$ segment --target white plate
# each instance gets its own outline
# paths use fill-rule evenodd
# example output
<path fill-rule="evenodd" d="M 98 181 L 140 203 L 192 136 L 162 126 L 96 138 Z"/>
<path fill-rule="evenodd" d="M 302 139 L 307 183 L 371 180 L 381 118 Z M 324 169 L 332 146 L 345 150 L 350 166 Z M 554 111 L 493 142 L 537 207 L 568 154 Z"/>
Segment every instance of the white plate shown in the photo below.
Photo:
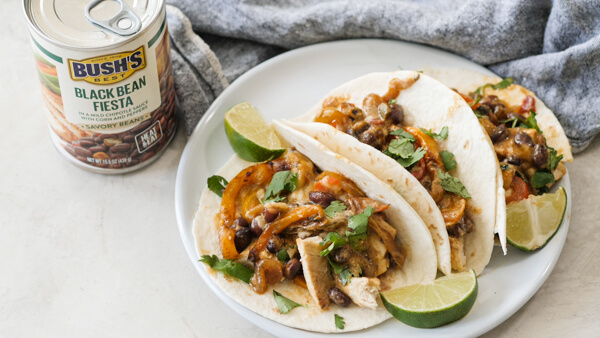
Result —
<path fill-rule="evenodd" d="M 195 267 L 209 287 L 227 304 L 234 310 L 263 329 L 277 336 L 294 337 L 317 337 L 325 335 L 290 328 L 269 320 L 245 308 L 224 294 L 206 273 L 203 263 L 199 263 L 192 232 L 193 217 L 206 179 L 217 171 L 233 153 L 224 134 L 223 116 L 226 110 L 241 101 L 249 101 L 260 109 L 267 121 L 276 118 L 290 118 L 302 114 L 330 90 L 351 79 L 371 72 L 432 67 L 458 67 L 474 69 L 493 75 L 489 70 L 458 56 L 436 49 L 419 45 L 387 40 L 346 40 L 315 45 L 290 51 L 264 62 L 241 76 L 216 99 L 198 125 L 185 147 L 177 173 L 175 202 L 178 225 L 186 249 Z M 392 319 L 367 330 L 342 334 L 349 337 L 366 335 L 370 337 L 397 336 L 423 337 L 434 335 L 441 337 L 464 337 L 481 335 L 506 320 L 530 299 L 549 276 L 561 252 L 568 231 L 571 207 L 571 194 L 568 174 L 561 181 L 569 198 L 565 219 L 554 239 L 543 249 L 530 255 L 509 247 L 508 256 L 503 256 L 499 248 L 495 248 L 491 261 L 479 278 L 479 294 L 473 309 L 464 319 L 446 326 L 434 329 L 416 329 Z"/>

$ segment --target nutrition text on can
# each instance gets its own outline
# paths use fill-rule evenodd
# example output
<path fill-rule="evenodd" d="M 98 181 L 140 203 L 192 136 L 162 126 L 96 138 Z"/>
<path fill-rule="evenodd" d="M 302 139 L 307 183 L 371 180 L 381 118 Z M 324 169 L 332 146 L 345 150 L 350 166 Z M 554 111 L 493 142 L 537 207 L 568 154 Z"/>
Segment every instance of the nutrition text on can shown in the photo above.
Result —
<path fill-rule="evenodd" d="M 175 134 L 177 103 L 172 76 L 169 35 L 167 29 L 164 0 L 135 1 L 131 0 L 94 0 L 82 1 L 60 0 L 24 0 L 24 7 L 29 23 L 35 58 L 52 139 L 59 152 L 76 165 L 95 172 L 106 173 L 123 173 L 140 168 L 157 158 Z"/>

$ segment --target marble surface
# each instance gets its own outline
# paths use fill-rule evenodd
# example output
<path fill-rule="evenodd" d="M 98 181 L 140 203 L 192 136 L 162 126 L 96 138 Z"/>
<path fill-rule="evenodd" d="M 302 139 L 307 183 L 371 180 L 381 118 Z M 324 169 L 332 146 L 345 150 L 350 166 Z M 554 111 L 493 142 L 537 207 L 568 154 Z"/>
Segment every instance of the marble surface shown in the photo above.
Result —
<path fill-rule="evenodd" d="M 0 71 L 0 101 L 5 102 L 0 125 L 0 290 L 0 337 L 72 337 L 87 336 L 170 337 L 268 337 L 267 333 L 233 312 L 209 290 L 195 270 L 183 247 L 177 227 L 174 210 L 174 189 L 176 170 L 186 139 L 181 131 L 159 160 L 143 170 L 121 176 L 104 176 L 87 172 L 68 163 L 58 154 L 50 141 L 26 25 L 19 0 L 0 0 L 0 39 L 4 61 Z M 600 328 L 600 266 L 595 260 L 600 254 L 600 232 L 596 230 L 600 217 L 596 194 L 600 188 L 600 141 L 598 139 L 569 166 L 574 200 L 569 234 L 562 254 L 553 272 L 537 294 L 517 313 L 485 336 L 492 337 L 595 336 Z"/>

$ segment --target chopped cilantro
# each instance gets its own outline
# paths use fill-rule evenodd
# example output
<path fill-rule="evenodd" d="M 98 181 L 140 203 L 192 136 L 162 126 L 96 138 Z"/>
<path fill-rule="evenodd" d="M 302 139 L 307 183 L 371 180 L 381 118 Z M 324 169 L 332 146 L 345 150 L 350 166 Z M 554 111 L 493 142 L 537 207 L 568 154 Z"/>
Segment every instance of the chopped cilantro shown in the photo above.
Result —
<path fill-rule="evenodd" d="M 331 218 L 333 218 L 339 213 L 347 209 L 344 203 L 336 200 L 336 201 L 331 202 L 331 203 L 324 211 L 325 215 Z"/>
<path fill-rule="evenodd" d="M 548 184 L 553 183 L 555 182 L 554 175 L 547 169 L 543 169 L 545 170 L 540 170 L 535 172 L 531 179 L 531 183 L 536 189 L 540 189 L 544 187 Z"/>
<path fill-rule="evenodd" d="M 334 314 L 335 321 L 335 325 L 337 329 L 343 330 L 345 326 L 345 323 L 344 318 L 336 314 Z"/>
<path fill-rule="evenodd" d="M 350 281 L 353 275 L 352 274 L 349 270 L 350 269 L 346 268 L 339 274 L 340 280 L 342 284 L 343 285 L 347 285 Z"/>
<path fill-rule="evenodd" d="M 444 150 L 440 153 L 442 160 L 442 161 L 447 171 L 449 171 L 456 168 L 458 163 L 454 160 L 454 156 L 451 152 Z"/>
<path fill-rule="evenodd" d="M 290 260 L 290 257 L 288 253 L 286 248 L 285 247 L 278 251 L 277 254 L 277 259 L 282 262 L 286 262 L 286 261 Z"/>
<path fill-rule="evenodd" d="M 500 166 L 501 170 L 504 170 L 502 171 L 510 169 L 510 166 L 507 164 L 501 164 Z"/>
<path fill-rule="evenodd" d="M 491 87 L 496 90 L 500 89 L 504 89 L 514 83 L 514 79 L 511 77 L 507 77 L 500 82 L 496 84 L 487 83 L 480 87 L 476 89 L 474 93 L 478 95 L 484 96 L 484 92 L 486 87 Z"/>
<path fill-rule="evenodd" d="M 441 179 L 441 185 L 446 191 L 458 194 L 464 198 L 471 198 L 467 190 L 458 178 L 452 176 L 446 172 L 442 172 L 439 168 L 436 176 Z"/>
<path fill-rule="evenodd" d="M 273 291 L 273 295 L 277 304 L 280 313 L 282 314 L 286 314 L 294 308 L 299 306 L 308 307 L 305 305 L 303 305 L 295 302 L 283 296 L 278 292 L 274 290 Z"/>
<path fill-rule="evenodd" d="M 284 197 L 280 196 L 282 191 L 292 192 L 296 189 L 298 178 L 297 174 L 287 170 L 275 173 L 269 185 L 265 194 L 265 200 L 261 203 L 276 202 L 283 201 Z"/>
<path fill-rule="evenodd" d="M 227 186 L 228 182 L 226 179 L 218 175 L 213 175 L 207 179 L 207 184 L 209 189 L 220 197 L 222 197 L 222 193 L 226 186 Z"/>
<path fill-rule="evenodd" d="M 525 122 L 522 123 L 531 129 L 535 129 L 537 131 L 541 134 L 542 132 L 539 128 L 537 121 L 535 117 L 537 115 L 534 111 L 530 111 L 530 113 Z"/>
<path fill-rule="evenodd" d="M 548 147 L 549 154 L 548 161 L 548 169 L 552 171 L 553 170 L 555 170 L 558 165 L 563 158 L 563 155 L 558 155 L 558 153 L 554 148 L 550 147 Z"/>
<path fill-rule="evenodd" d="M 250 283 L 250 280 L 254 272 L 253 270 L 248 268 L 241 264 L 227 259 L 220 259 L 215 255 L 202 255 L 200 261 L 208 265 L 215 270 L 220 271 L 230 276 L 237 278 L 248 284 Z"/>
<path fill-rule="evenodd" d="M 446 126 L 444 126 L 439 133 L 440 134 L 435 133 L 430 130 L 424 129 L 425 128 L 420 128 L 422 132 L 435 139 L 441 140 L 443 139 L 447 139 L 448 135 L 448 127 Z"/>
<path fill-rule="evenodd" d="M 329 232 L 326 236 L 323 241 L 319 243 L 321 246 L 325 246 L 327 243 L 331 243 L 327 248 L 322 251 L 321 250 L 320 256 L 322 257 L 327 255 L 331 252 L 347 243 L 347 240 L 343 236 L 336 232 Z"/>
<path fill-rule="evenodd" d="M 410 157 L 415 151 L 413 143 L 414 142 L 407 138 L 398 138 L 400 139 L 395 139 L 391 141 L 387 149 L 388 152 L 394 155 L 401 157 L 402 159 L 406 159 Z"/>
<path fill-rule="evenodd" d="M 360 242 L 367 239 L 367 235 L 368 219 L 374 212 L 373 207 L 369 206 L 362 213 L 355 215 L 351 217 L 348 222 L 348 230 L 346 231 L 346 235 L 351 246 L 356 249 L 360 249 Z"/>
<path fill-rule="evenodd" d="M 342 266 L 335 263 L 327 256 L 327 259 L 330 265 L 333 269 L 334 274 L 339 276 L 341 284 L 343 285 L 347 285 L 352 277 L 352 273 L 349 270 L 347 266 Z"/>
<path fill-rule="evenodd" d="M 396 99 L 392 99 L 390 100 L 389 100 L 388 104 L 391 105 L 396 104 L 397 100 Z"/>
<path fill-rule="evenodd" d="M 417 139 L 414 138 L 414 136 L 407 132 L 402 129 L 397 129 L 390 132 L 390 135 L 400 136 L 403 138 L 408 139 L 412 142 L 413 142 Z"/>
<path fill-rule="evenodd" d="M 368 219 L 374 212 L 374 207 L 368 206 L 363 212 L 355 215 L 350 218 L 348 222 L 348 229 L 346 234 L 348 237 L 357 235 L 366 234 L 368 223 Z"/>
<path fill-rule="evenodd" d="M 426 149 L 425 151 L 422 147 L 419 147 L 412 155 L 405 159 L 402 158 L 397 156 L 394 156 L 386 150 L 384 153 L 389 156 L 393 158 L 400 164 L 404 167 L 407 168 L 413 165 L 421 160 L 426 153 Z"/>

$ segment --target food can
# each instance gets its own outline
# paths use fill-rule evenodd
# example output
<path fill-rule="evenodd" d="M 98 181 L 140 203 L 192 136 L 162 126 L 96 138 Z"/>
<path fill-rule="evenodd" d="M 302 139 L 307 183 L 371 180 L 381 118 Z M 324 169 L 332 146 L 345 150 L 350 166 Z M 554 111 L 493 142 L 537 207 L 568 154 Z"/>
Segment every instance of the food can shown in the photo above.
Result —
<path fill-rule="evenodd" d="M 177 125 L 176 114 L 178 107 L 173 81 L 165 5 L 164 0 L 88 0 L 84 1 L 62 0 L 24 0 L 24 8 L 29 24 L 32 43 L 52 140 L 59 152 L 74 164 L 91 171 L 104 174 L 123 173 L 138 169 L 158 158 L 175 133 Z"/>

